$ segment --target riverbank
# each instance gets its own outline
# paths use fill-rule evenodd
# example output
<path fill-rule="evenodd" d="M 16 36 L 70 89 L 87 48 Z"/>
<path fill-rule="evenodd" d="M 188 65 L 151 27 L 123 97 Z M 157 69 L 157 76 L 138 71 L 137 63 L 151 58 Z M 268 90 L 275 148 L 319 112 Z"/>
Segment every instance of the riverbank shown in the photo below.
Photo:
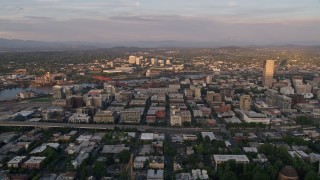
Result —
<path fill-rule="evenodd" d="M 25 88 L 21 87 L 12 88 L 8 89 L 0 90 L 0 101 L 8 102 L 12 101 L 13 103 L 17 98 L 17 94 L 24 91 L 33 91 L 38 94 L 52 94 L 52 86 L 29 86 Z M 83 83 L 81 84 L 74 84 L 84 87 L 94 87 L 98 85 L 94 83 Z"/>
<path fill-rule="evenodd" d="M 28 102 L 51 102 L 52 100 L 52 95 L 50 94 L 46 94 L 48 95 L 43 95 L 34 97 L 21 99 L 19 98 L 8 100 L 6 100 L 0 101 L 0 103 L 10 103 L 27 101 Z"/>

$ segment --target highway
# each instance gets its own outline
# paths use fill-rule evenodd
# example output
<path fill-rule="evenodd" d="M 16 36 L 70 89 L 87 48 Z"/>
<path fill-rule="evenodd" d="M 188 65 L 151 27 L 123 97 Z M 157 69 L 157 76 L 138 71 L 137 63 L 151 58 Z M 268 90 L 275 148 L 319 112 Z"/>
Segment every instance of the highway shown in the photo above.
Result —
<path fill-rule="evenodd" d="M 210 128 L 206 128 L 184 127 L 163 127 L 159 126 L 137 125 L 131 125 L 109 124 L 75 124 L 63 123 L 41 122 L 17 121 L 0 121 L 0 126 L 11 127 L 29 127 L 50 128 L 67 128 L 88 129 L 92 129 L 109 130 L 113 130 L 115 126 L 116 127 L 123 128 L 135 128 L 139 131 L 145 131 L 169 133 L 181 133 L 211 131 L 216 132 L 220 132 L 220 130 L 218 127 Z"/>

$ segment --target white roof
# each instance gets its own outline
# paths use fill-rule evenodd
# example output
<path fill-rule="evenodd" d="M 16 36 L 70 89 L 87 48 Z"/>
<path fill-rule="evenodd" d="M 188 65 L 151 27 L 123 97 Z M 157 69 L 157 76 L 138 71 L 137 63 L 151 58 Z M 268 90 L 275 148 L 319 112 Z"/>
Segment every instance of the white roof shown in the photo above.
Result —
<path fill-rule="evenodd" d="M 226 123 L 241 123 L 241 120 L 239 118 L 235 117 L 230 117 L 232 118 L 226 118 L 224 119 Z"/>
<path fill-rule="evenodd" d="M 16 156 L 7 163 L 9 164 L 17 164 L 21 162 L 22 160 L 26 158 L 26 156 Z"/>
<path fill-rule="evenodd" d="M 61 145 L 58 143 L 45 143 L 41 145 L 31 151 L 30 154 L 42 153 L 47 147 L 48 146 L 56 149 Z"/>
<path fill-rule="evenodd" d="M 40 163 L 45 159 L 47 158 L 45 157 L 39 157 L 31 156 L 33 157 L 29 157 L 31 158 L 24 163 L 29 164 L 36 164 Z"/>
<path fill-rule="evenodd" d="M 31 118 L 33 119 L 29 119 L 28 121 L 33 122 L 38 122 L 42 120 L 42 118 Z"/>
<path fill-rule="evenodd" d="M 48 146 L 46 146 L 41 145 L 37 147 L 30 152 L 30 154 L 42 153 L 47 147 Z"/>
<path fill-rule="evenodd" d="M 20 114 L 24 117 L 30 116 L 30 115 L 34 113 L 35 112 L 25 111 L 21 111 Z"/>
<path fill-rule="evenodd" d="M 249 162 L 249 160 L 247 156 L 245 155 L 213 155 L 215 161 L 227 161 L 231 160 L 240 161 L 245 161 Z"/>
<path fill-rule="evenodd" d="M 154 133 L 153 136 L 154 139 L 160 140 L 164 140 L 165 138 L 165 134 L 163 133 Z"/>
<path fill-rule="evenodd" d="M 140 161 L 144 162 L 148 159 L 150 158 L 146 156 L 137 156 L 134 161 L 137 162 L 142 162 Z"/>
<path fill-rule="evenodd" d="M 288 152 L 293 158 L 296 157 L 301 158 L 301 156 L 295 151 L 288 151 Z"/>
<path fill-rule="evenodd" d="M 67 134 L 72 136 L 76 134 L 78 132 L 74 130 L 73 130 Z"/>
<path fill-rule="evenodd" d="M 243 147 L 244 152 L 249 153 L 247 152 L 252 152 L 257 153 L 258 151 L 256 147 Z"/>
<path fill-rule="evenodd" d="M 209 137 L 210 140 L 215 140 L 216 138 L 216 136 L 212 133 L 214 132 L 201 132 L 201 134 L 203 138 L 208 137 Z"/>
<path fill-rule="evenodd" d="M 310 156 L 307 154 L 303 151 L 296 151 L 300 156 L 304 158 L 308 158 Z"/>
<path fill-rule="evenodd" d="M 121 152 L 123 150 L 129 150 L 129 147 L 125 147 L 125 144 L 119 144 L 115 145 L 105 145 L 102 150 L 101 153 L 110 154 L 117 154 Z"/>
<path fill-rule="evenodd" d="M 154 134 L 152 133 L 142 133 L 141 136 L 141 140 L 153 140 L 154 136 Z"/>
<path fill-rule="evenodd" d="M 92 137 L 92 135 L 80 135 L 77 139 L 77 141 L 89 141 Z"/>
<path fill-rule="evenodd" d="M 47 143 L 43 145 L 49 146 L 56 149 L 61 145 L 58 143 Z"/>
<path fill-rule="evenodd" d="M 257 137 L 255 133 L 248 133 L 249 136 L 253 138 L 256 138 Z"/>
<path fill-rule="evenodd" d="M 172 142 L 183 142 L 183 138 L 182 134 L 172 134 L 170 135 Z"/>
<path fill-rule="evenodd" d="M 208 175 L 206 170 L 194 169 L 192 169 L 192 173 L 193 179 L 209 179 Z"/>
<path fill-rule="evenodd" d="M 147 173 L 147 177 L 150 178 L 152 178 L 163 179 L 164 171 L 163 170 L 159 170 L 149 169 Z"/>
<path fill-rule="evenodd" d="M 133 139 L 136 135 L 136 133 L 134 132 L 127 132 L 127 134 L 129 137 L 133 137 Z"/>

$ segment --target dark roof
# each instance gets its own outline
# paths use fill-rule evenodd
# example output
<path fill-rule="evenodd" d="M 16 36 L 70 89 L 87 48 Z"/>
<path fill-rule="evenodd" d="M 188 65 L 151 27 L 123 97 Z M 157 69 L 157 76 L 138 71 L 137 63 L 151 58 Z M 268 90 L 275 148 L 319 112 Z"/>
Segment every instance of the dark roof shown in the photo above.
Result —
<path fill-rule="evenodd" d="M 8 176 L 10 176 L 10 179 L 17 180 L 28 180 L 29 178 L 29 176 L 28 175 L 16 174 L 12 174 Z"/>
<path fill-rule="evenodd" d="M 293 167 L 289 166 L 284 166 L 286 167 L 283 167 L 279 173 L 284 176 L 293 178 L 297 178 L 298 176 L 298 175 L 296 171 Z"/>

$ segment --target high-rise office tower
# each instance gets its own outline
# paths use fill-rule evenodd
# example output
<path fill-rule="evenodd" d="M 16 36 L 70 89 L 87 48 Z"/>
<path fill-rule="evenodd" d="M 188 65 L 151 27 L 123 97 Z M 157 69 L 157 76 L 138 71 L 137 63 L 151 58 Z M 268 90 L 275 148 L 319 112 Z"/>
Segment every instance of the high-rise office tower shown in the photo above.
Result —
<path fill-rule="evenodd" d="M 274 60 L 265 60 L 264 64 L 263 75 L 263 86 L 268 88 L 272 87 L 273 78 L 274 70 Z"/>
<path fill-rule="evenodd" d="M 240 101 L 239 103 L 240 109 L 245 110 L 250 110 L 251 108 L 251 99 L 250 95 L 244 95 L 240 97 Z"/>
<path fill-rule="evenodd" d="M 155 58 L 151 58 L 151 64 L 153 65 L 157 64 L 157 59 Z"/>
<path fill-rule="evenodd" d="M 136 65 L 140 65 L 142 62 L 143 61 L 139 58 L 136 58 L 136 62 L 135 63 Z"/>
<path fill-rule="evenodd" d="M 56 85 L 54 86 L 53 87 L 53 99 L 63 99 L 64 98 L 63 87 L 61 86 Z"/>
<path fill-rule="evenodd" d="M 129 56 L 129 63 L 132 64 L 136 64 L 136 56 Z"/>
<path fill-rule="evenodd" d="M 206 78 L 206 82 L 207 84 L 211 84 L 212 82 L 212 76 L 207 76 Z"/>

